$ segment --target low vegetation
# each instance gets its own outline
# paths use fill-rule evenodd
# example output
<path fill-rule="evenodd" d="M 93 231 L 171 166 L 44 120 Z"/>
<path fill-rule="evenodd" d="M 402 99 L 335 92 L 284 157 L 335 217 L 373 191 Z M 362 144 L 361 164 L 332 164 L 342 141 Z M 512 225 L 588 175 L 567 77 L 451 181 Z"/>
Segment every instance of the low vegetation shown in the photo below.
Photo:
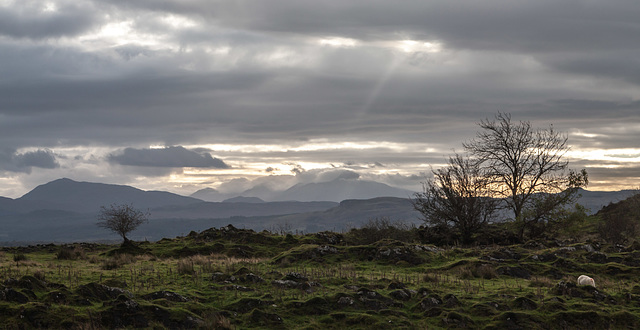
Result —
<path fill-rule="evenodd" d="M 365 328 L 387 329 L 406 328 L 492 328 L 496 329 L 634 328 L 640 327 L 640 242 L 625 238 L 624 244 L 612 242 L 608 233 L 599 233 L 603 216 L 580 219 L 581 232 L 570 226 L 557 231 L 553 236 L 516 244 L 510 239 L 519 236 L 509 223 L 488 226 L 474 237 L 474 246 L 461 246 L 443 239 L 434 228 L 417 228 L 377 218 L 363 227 L 343 233 L 325 232 L 301 235 L 253 231 L 228 226 L 155 242 L 141 242 L 118 245 L 89 244 L 45 245 L 5 248 L 0 253 L 0 313 L 5 329 L 58 328 L 81 329 L 110 328 L 178 328 L 227 329 L 268 328 L 296 329 Z M 576 285 L 576 279 L 581 273 L 595 278 L 596 287 Z"/>

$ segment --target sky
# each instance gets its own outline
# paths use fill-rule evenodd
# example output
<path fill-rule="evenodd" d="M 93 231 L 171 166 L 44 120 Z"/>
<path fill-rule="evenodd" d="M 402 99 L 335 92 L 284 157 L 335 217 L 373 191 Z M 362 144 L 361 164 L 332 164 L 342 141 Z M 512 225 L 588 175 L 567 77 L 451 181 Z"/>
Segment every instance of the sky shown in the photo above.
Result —
<path fill-rule="evenodd" d="M 131 185 L 146 190 L 164 190 L 187 195 L 207 187 L 231 194 L 259 185 L 282 189 L 297 183 L 319 182 L 342 178 L 376 181 L 416 191 L 429 172 L 445 163 L 447 157 L 476 135 L 479 120 L 492 117 L 499 111 L 511 114 L 514 121 L 530 121 L 534 127 L 552 127 L 568 135 L 570 168 L 588 170 L 591 190 L 614 190 L 640 187 L 640 2 L 633 0 L 522 0 L 453 1 L 389 0 L 244 0 L 230 1 L 200 0 L 0 0 L 0 196 L 17 198 L 39 185 L 65 176 L 74 180 Z"/>

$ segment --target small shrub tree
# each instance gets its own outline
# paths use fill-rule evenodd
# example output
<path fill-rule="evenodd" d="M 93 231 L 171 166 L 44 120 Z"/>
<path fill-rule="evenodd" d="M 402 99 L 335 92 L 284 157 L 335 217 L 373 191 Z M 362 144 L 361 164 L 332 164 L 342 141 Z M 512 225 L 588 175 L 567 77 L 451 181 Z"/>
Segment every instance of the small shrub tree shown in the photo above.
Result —
<path fill-rule="evenodd" d="M 378 217 L 376 218 L 367 219 L 369 220 L 359 228 L 352 228 L 346 235 L 346 240 L 352 244 L 371 244 L 383 239 L 391 239 L 403 242 L 413 242 L 416 238 L 414 230 L 415 226 L 398 220 L 394 221 L 387 217 Z"/>
<path fill-rule="evenodd" d="M 148 222 L 149 212 L 145 213 L 133 208 L 133 206 L 125 204 L 121 205 L 113 204 L 111 206 L 107 207 L 102 206 L 98 218 L 97 226 L 108 229 L 120 235 L 123 239 L 125 244 L 129 242 L 129 240 L 126 235 L 134 230 L 142 224 Z"/>
<path fill-rule="evenodd" d="M 427 226 L 444 227 L 451 227 L 458 231 L 464 244 L 471 243 L 472 235 L 492 219 L 495 213 L 498 201 L 489 196 L 489 180 L 477 163 L 457 154 L 453 157 L 450 157 L 448 166 L 444 168 L 433 171 L 434 177 L 423 184 L 423 192 L 414 194 L 413 207 L 421 213 Z"/>

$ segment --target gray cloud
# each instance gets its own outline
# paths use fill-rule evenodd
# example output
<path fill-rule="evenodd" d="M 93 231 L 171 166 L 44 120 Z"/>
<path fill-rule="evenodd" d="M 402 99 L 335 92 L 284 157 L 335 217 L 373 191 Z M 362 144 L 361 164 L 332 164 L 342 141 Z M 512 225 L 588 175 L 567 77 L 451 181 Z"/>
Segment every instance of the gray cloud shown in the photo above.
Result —
<path fill-rule="evenodd" d="M 201 154 L 184 148 L 180 146 L 173 146 L 160 149 L 141 149 L 127 148 L 122 151 L 122 153 L 112 154 L 108 157 L 109 161 L 117 164 L 131 166 L 156 167 L 168 167 L 172 168 L 187 167 L 222 168 L 223 169 L 230 167 L 221 160 L 213 157 L 208 153 Z"/>
<path fill-rule="evenodd" d="M 101 20 L 97 14 L 96 8 L 89 3 L 80 1 L 67 1 L 47 2 L 27 0 L 21 0 L 19 6 L 9 6 L 0 11 L 0 35 L 16 38 L 43 39 L 41 38 L 58 38 L 66 36 L 75 36 L 92 28 L 99 24 Z"/>
<path fill-rule="evenodd" d="M 13 172 L 19 172 L 30 173 L 33 167 L 48 169 L 58 168 L 60 166 L 56 159 L 55 155 L 50 150 L 43 150 L 31 151 L 23 153 L 19 153 L 11 149 L 0 149 L 0 170 L 3 170 Z"/>
<path fill-rule="evenodd" d="M 381 0 L 327 1 L 190 1 L 52 0 L 49 10 L 42 1 L 16 1 L 0 4 L 0 142 L 10 151 L 1 166 L 25 172 L 35 160 L 20 162 L 14 150 L 57 150 L 54 160 L 62 164 L 54 173 L 63 176 L 66 169 L 85 169 L 85 179 L 113 164 L 136 164 L 112 169 L 124 172 L 122 182 L 140 174 L 160 177 L 187 165 L 212 162 L 203 155 L 214 154 L 238 168 L 272 168 L 262 174 L 273 176 L 289 168 L 285 163 L 344 164 L 339 170 L 350 170 L 362 179 L 374 178 L 404 186 L 431 164 L 440 164 L 450 151 L 475 135 L 477 121 L 500 111 L 511 112 L 514 118 L 571 132 L 569 143 L 575 148 L 636 148 L 640 130 L 638 91 L 640 76 L 637 54 L 640 50 L 640 7 L 630 1 L 512 1 L 454 2 L 410 0 L 399 3 Z M 139 148 L 151 145 L 201 146 L 214 143 L 229 145 L 266 144 L 282 148 L 246 151 L 210 148 L 159 151 Z M 400 149 L 376 148 L 295 148 L 319 141 L 365 143 L 386 142 L 408 146 Z M 92 164 L 64 153 L 83 148 L 122 149 L 110 157 L 106 151 Z M 205 182 L 229 182 L 234 178 L 229 173 L 213 178 L 201 174 Z M 388 176 L 376 174 L 375 161 L 384 164 Z M 439 45 L 434 49 L 419 48 L 425 41 Z M 315 180 L 317 173 L 299 170 Z M 412 39 L 417 47 L 401 43 Z"/>

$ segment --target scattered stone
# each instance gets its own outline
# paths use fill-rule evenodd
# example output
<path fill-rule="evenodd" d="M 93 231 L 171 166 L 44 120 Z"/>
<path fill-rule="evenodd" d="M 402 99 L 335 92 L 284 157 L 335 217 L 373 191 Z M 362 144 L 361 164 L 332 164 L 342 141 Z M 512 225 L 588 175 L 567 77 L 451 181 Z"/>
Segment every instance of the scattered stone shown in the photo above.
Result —
<path fill-rule="evenodd" d="M 517 266 L 510 267 L 504 266 L 506 267 L 501 267 L 496 270 L 496 271 L 499 275 L 503 275 L 520 278 L 529 279 L 531 278 L 531 273 L 527 270 L 521 267 Z"/>
<path fill-rule="evenodd" d="M 445 307 L 450 308 L 457 307 L 461 305 L 460 301 L 458 299 L 455 295 L 451 294 L 448 294 L 443 297 L 443 303 Z"/>
<path fill-rule="evenodd" d="M 279 325 L 283 323 L 283 319 L 276 314 L 263 312 L 255 308 L 249 317 L 252 322 L 264 326 L 268 326 Z"/>
<path fill-rule="evenodd" d="M 159 291 L 152 293 L 142 296 L 143 299 L 150 300 L 163 299 L 174 302 L 187 302 L 190 300 L 189 299 L 179 294 L 169 291 Z"/>
<path fill-rule="evenodd" d="M 339 252 L 337 248 L 332 246 L 324 245 L 323 246 L 319 246 L 315 249 L 319 255 L 324 256 L 330 254 L 336 254 Z"/>
<path fill-rule="evenodd" d="M 328 244 L 336 245 L 342 243 L 344 239 L 343 235 L 341 234 L 326 231 L 324 232 L 320 232 L 315 234 L 315 237 L 324 242 Z"/>
<path fill-rule="evenodd" d="M 355 299 L 349 296 L 342 296 L 344 297 L 340 297 L 337 302 L 338 305 L 344 307 L 353 306 L 355 303 Z"/>
<path fill-rule="evenodd" d="M 392 282 L 388 285 L 387 289 L 393 290 L 396 289 L 404 289 L 406 288 L 405 284 L 404 284 L 400 282 Z"/>
<path fill-rule="evenodd" d="M 290 272 L 286 274 L 284 280 L 288 280 L 298 282 L 304 282 L 309 280 L 308 278 L 300 273 L 296 272 Z"/>
<path fill-rule="evenodd" d="M 120 295 L 117 299 L 111 302 L 105 302 L 104 305 L 109 307 L 108 309 L 101 313 L 101 319 L 103 324 L 113 328 L 123 328 L 127 327 L 142 328 L 149 326 L 149 321 L 147 317 L 136 301 L 124 295 Z"/>
<path fill-rule="evenodd" d="M 389 296 L 395 300 L 406 301 L 410 300 L 412 296 L 410 291 L 405 289 L 401 289 L 403 290 L 396 290 L 389 293 Z"/>
<path fill-rule="evenodd" d="M 441 306 L 443 302 L 442 301 L 439 296 L 435 295 L 431 295 L 421 300 L 420 303 L 416 306 L 422 311 L 428 311 L 433 308 Z"/>
<path fill-rule="evenodd" d="M 222 288 L 223 290 L 232 291 L 250 292 L 255 291 L 255 289 L 239 285 L 229 285 Z"/>
<path fill-rule="evenodd" d="M 298 288 L 300 285 L 301 284 L 297 282 L 292 280 L 275 280 L 271 283 L 275 286 L 282 288 L 290 288 L 288 289 L 294 288 Z"/>
<path fill-rule="evenodd" d="M 589 262 L 594 263 L 602 264 L 607 262 L 607 256 L 605 253 L 599 252 L 590 252 L 585 255 L 585 257 Z"/>
<path fill-rule="evenodd" d="M 129 297 L 133 297 L 132 293 L 121 288 L 111 287 L 97 283 L 92 282 L 85 285 L 81 285 L 76 289 L 76 293 L 80 296 L 87 299 L 95 301 L 105 301 L 114 299 L 121 295 Z"/>
<path fill-rule="evenodd" d="M 275 302 L 272 300 L 265 300 L 257 298 L 242 298 L 242 299 L 225 307 L 225 309 L 233 311 L 244 314 L 256 308 L 272 305 Z"/>
<path fill-rule="evenodd" d="M 4 290 L 0 291 L 0 300 L 3 300 L 8 302 L 12 302 L 20 304 L 24 304 L 28 302 L 29 302 L 29 298 L 24 294 L 12 288 L 8 287 L 9 288 L 4 288 Z"/>
<path fill-rule="evenodd" d="M 362 288 L 356 294 L 358 299 L 363 305 L 365 309 L 379 311 L 379 310 L 388 308 L 391 306 L 396 306 L 394 300 L 390 298 L 384 296 L 377 292 Z"/>
<path fill-rule="evenodd" d="M 534 310 L 538 308 L 538 305 L 532 300 L 528 298 L 524 297 L 519 297 L 514 300 L 512 304 L 513 308 L 517 309 L 528 310 Z"/>
<path fill-rule="evenodd" d="M 67 292 L 57 291 L 52 291 L 47 294 L 45 301 L 56 304 L 67 304 L 69 300 L 69 296 Z"/>
<path fill-rule="evenodd" d="M 265 279 L 260 276 L 256 275 L 252 273 L 250 273 L 240 277 L 239 280 L 244 283 L 261 283 L 265 282 Z"/>
<path fill-rule="evenodd" d="M 218 283 L 233 283 L 237 281 L 237 279 L 235 276 L 222 273 L 223 272 L 214 272 L 211 277 L 211 281 Z"/>
<path fill-rule="evenodd" d="M 465 328 L 472 327 L 473 323 L 473 320 L 466 316 L 453 311 L 451 311 L 443 318 L 442 323 L 448 327 L 463 328 Z"/>

